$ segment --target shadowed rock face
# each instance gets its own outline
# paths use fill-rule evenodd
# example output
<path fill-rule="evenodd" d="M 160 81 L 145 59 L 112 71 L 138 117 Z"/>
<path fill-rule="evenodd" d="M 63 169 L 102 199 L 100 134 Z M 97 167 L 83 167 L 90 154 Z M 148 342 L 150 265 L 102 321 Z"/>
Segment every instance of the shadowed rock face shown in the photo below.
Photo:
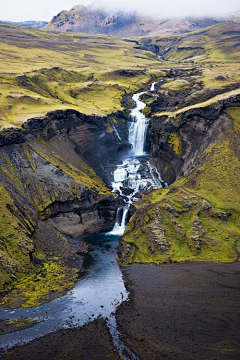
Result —
<path fill-rule="evenodd" d="M 1 270 L 0 284 L 2 288 L 6 286 L 14 280 L 33 271 L 39 265 L 54 258 L 76 267 L 81 267 L 82 261 L 81 253 L 87 253 L 87 247 L 80 239 L 89 234 L 109 231 L 114 226 L 116 210 L 118 205 L 116 199 L 104 182 L 110 183 L 113 161 L 121 160 L 121 152 L 126 146 L 117 136 L 111 127 L 111 117 L 90 117 L 71 110 L 51 112 L 44 118 L 32 119 L 26 122 L 21 129 L 10 128 L 2 131 L 0 137 L 1 210 L 2 220 L 0 224 L 1 232 L 0 266 Z M 118 129 L 124 139 L 124 125 L 121 120 L 126 121 L 124 114 L 114 114 L 120 119 Z"/>
<path fill-rule="evenodd" d="M 171 34 L 188 32 L 203 28 L 214 24 L 219 21 L 212 19 L 199 20 L 179 19 L 170 20 L 162 19 L 154 20 L 150 18 L 140 16 L 134 13 L 118 12 L 114 14 L 110 12 L 95 9 L 90 6 L 86 7 L 79 4 L 69 11 L 60 11 L 43 30 L 49 31 L 72 32 L 81 32 L 93 34 L 103 34 L 123 37 L 140 36 L 156 36 L 162 34 Z"/>
<path fill-rule="evenodd" d="M 163 115 L 157 118 L 153 118 L 152 123 L 152 128 L 150 132 L 150 136 L 152 144 L 152 162 L 162 172 L 164 180 L 170 184 L 174 182 L 178 176 L 186 176 L 200 163 L 206 149 L 218 140 L 222 140 L 226 138 L 226 130 L 232 128 L 232 121 L 227 114 L 226 110 L 228 106 L 239 105 L 240 95 L 236 95 L 226 100 L 216 102 L 204 108 L 198 107 L 185 111 L 179 116 L 177 121 L 169 116 Z M 179 141 L 179 149 L 174 148 L 171 136 L 172 133 L 176 134 L 175 141 Z"/>

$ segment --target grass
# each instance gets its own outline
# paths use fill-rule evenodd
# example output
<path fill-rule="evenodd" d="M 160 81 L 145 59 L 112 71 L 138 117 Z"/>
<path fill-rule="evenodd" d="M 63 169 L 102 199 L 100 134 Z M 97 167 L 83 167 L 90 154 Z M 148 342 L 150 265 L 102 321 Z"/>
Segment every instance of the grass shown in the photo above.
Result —
<path fill-rule="evenodd" d="M 1 245 L 0 256 L 0 289 L 2 289 L 4 284 L 9 284 L 15 278 L 23 275 L 34 270 L 34 267 L 29 258 L 29 253 L 34 249 L 32 241 L 29 237 L 32 233 L 36 224 L 28 211 L 27 210 L 20 212 L 13 200 L 12 196 L 6 190 L 0 182 L 0 211 L 1 215 L 0 224 L 0 241 Z M 15 214 L 19 214 L 17 218 Z"/>
<path fill-rule="evenodd" d="M 173 80 L 168 82 L 161 86 L 161 88 L 165 89 L 174 90 L 181 90 L 188 89 L 190 86 L 189 82 L 187 80 L 181 79 L 176 79 L 178 80 Z"/>
<path fill-rule="evenodd" d="M 0 25 L 0 40 L 1 44 L 0 65 L 0 127 L 9 126 L 9 124 L 19 126 L 30 117 L 42 115 L 51 110 L 71 108 L 87 114 L 105 115 L 122 109 L 121 104 L 122 96 L 127 93 L 133 93 L 144 87 L 146 83 L 150 82 L 151 78 L 162 74 L 158 68 L 161 63 L 153 54 L 139 49 L 134 49 L 134 43 L 120 39 L 106 36 L 81 34 L 65 34 L 47 33 L 36 29 L 5 25 Z M 134 77 L 117 71 L 124 69 L 136 70 Z"/>
<path fill-rule="evenodd" d="M 239 43 L 240 26 L 239 22 L 227 22 L 225 23 L 217 24 L 208 28 L 183 35 L 167 36 L 160 38 L 155 38 L 152 40 L 154 44 L 163 47 L 169 48 L 169 43 L 172 42 L 173 46 L 166 54 L 164 57 L 167 60 L 176 61 L 174 62 L 182 61 L 184 62 L 195 61 L 199 63 L 220 63 L 224 62 L 239 63 L 240 50 Z"/>
<path fill-rule="evenodd" d="M 53 299 L 57 297 L 61 294 L 65 292 L 74 285 L 78 275 L 78 271 L 75 269 L 71 269 L 66 266 L 62 266 L 56 263 L 52 262 L 53 263 L 45 263 L 43 267 L 40 272 L 29 277 L 23 279 L 14 285 L 11 290 L 9 294 L 5 295 L 0 305 L 5 308 L 28 307 L 38 306 L 45 302 L 49 299 Z"/>

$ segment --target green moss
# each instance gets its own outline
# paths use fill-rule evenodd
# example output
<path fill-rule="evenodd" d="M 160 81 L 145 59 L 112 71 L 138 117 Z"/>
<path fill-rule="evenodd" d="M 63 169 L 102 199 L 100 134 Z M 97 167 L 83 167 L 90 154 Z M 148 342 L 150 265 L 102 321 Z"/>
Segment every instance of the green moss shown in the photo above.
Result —
<path fill-rule="evenodd" d="M 43 269 L 37 274 L 28 277 L 17 283 L 12 289 L 9 294 L 5 295 L 3 299 L 0 304 L 1 307 L 13 308 L 21 306 L 22 307 L 31 307 L 40 305 L 48 300 L 58 297 L 60 294 L 65 292 L 71 288 L 76 280 L 79 272 L 75 269 L 71 269 L 65 266 L 62 266 L 56 263 L 49 263 L 44 265 Z"/>
<path fill-rule="evenodd" d="M 151 109 L 147 106 L 146 105 L 143 111 L 143 114 L 147 117 L 151 115 Z"/>
<path fill-rule="evenodd" d="M 34 265 L 31 263 L 29 254 L 33 251 L 33 242 L 28 236 L 32 233 L 36 224 L 27 210 L 20 212 L 13 200 L 12 196 L 8 193 L 0 182 L 0 211 L 1 215 L 0 220 L 0 242 L 1 246 L 0 253 L 0 290 L 2 290 L 16 278 L 22 276 L 27 273 L 34 271 Z"/>
<path fill-rule="evenodd" d="M 59 155 L 53 151 L 48 151 L 48 144 L 42 141 L 42 146 L 45 151 L 40 150 L 39 148 L 33 147 L 32 148 L 37 154 L 61 170 L 79 184 L 83 185 L 92 190 L 101 194 L 112 194 L 110 190 L 106 186 L 104 183 L 88 165 L 84 161 L 79 158 L 79 168 L 77 168 L 72 164 L 66 161 Z"/>
<path fill-rule="evenodd" d="M 173 192 L 165 193 L 165 197 L 159 195 L 159 201 L 152 205 L 145 206 L 140 207 L 134 215 L 125 231 L 124 241 L 132 247 L 130 253 L 126 246 L 121 262 L 125 265 L 129 263 L 162 263 L 190 261 L 202 261 L 231 262 L 235 260 L 236 254 L 232 246 L 240 235 L 240 229 L 236 227 L 232 217 L 228 219 L 221 219 L 221 212 L 210 205 L 210 209 L 204 207 L 204 200 L 198 196 L 192 195 L 181 189 L 178 189 Z M 138 249 L 134 257 L 133 255 L 133 249 Z M 155 192 L 155 200 L 157 197 L 158 191 Z"/>
<path fill-rule="evenodd" d="M 176 80 L 170 81 L 161 86 L 161 88 L 165 89 L 176 90 L 181 90 L 188 89 L 190 87 L 190 83 L 186 80 L 182 79 L 178 79 Z"/>
<path fill-rule="evenodd" d="M 171 133 L 169 137 L 169 142 L 172 146 L 173 150 L 177 155 L 181 155 L 182 151 L 182 146 L 181 139 L 179 133 Z"/>

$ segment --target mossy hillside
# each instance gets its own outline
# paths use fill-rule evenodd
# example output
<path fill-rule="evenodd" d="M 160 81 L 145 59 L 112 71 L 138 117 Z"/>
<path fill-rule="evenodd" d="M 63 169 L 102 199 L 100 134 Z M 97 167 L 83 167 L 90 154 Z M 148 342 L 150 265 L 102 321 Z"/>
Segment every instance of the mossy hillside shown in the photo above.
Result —
<path fill-rule="evenodd" d="M 29 258 L 34 249 L 33 243 L 30 237 L 33 232 L 36 225 L 36 219 L 34 219 L 33 214 L 26 209 L 20 209 L 14 201 L 11 195 L 0 182 L 0 243 L 1 244 L 0 251 L 0 290 L 2 290 L 9 284 L 16 279 L 30 272 L 30 273 L 34 271 L 34 266 Z"/>
<path fill-rule="evenodd" d="M 176 34 L 175 46 L 165 55 L 165 59 L 173 61 L 188 61 L 190 60 L 200 62 L 239 62 L 239 48 L 238 44 L 239 40 L 240 26 L 239 22 L 229 22 L 227 23 L 217 24 L 205 29 L 186 34 L 180 37 Z"/>
<path fill-rule="evenodd" d="M 173 150 L 177 155 L 181 155 L 182 151 L 182 147 L 181 136 L 179 133 L 171 133 L 169 137 L 169 144 L 171 144 Z"/>
<path fill-rule="evenodd" d="M 239 175 L 240 177 L 239 144 L 240 117 L 239 108 L 232 107 L 229 111 L 234 123 L 234 128 L 228 131 L 228 139 L 216 143 L 207 149 L 203 164 L 186 177 L 178 180 L 168 189 L 157 190 L 143 196 L 137 205 L 137 210 L 127 226 L 122 244 L 122 255 L 121 260 L 123 265 L 131 263 L 161 263 L 191 261 L 233 262 L 236 258 L 236 253 L 233 247 L 240 235 Z"/>
<path fill-rule="evenodd" d="M 34 206 L 40 217 L 46 217 L 49 211 L 48 206 L 56 201 L 62 201 L 74 198 L 81 201 L 81 195 L 86 188 L 98 195 L 103 195 L 112 194 L 103 182 L 89 166 L 69 148 L 67 149 L 72 156 L 72 164 L 70 157 L 66 160 L 56 152 L 61 150 L 61 144 L 58 142 L 59 148 L 53 147 L 54 144 L 42 141 L 34 146 L 25 144 L 17 146 L 17 150 L 11 149 L 13 151 L 1 151 L 0 158 L 0 171 L 8 183 Z"/>
<path fill-rule="evenodd" d="M 72 287 L 77 279 L 78 275 L 78 270 L 63 266 L 57 263 L 52 262 L 50 263 L 45 263 L 42 269 L 38 273 L 26 278 L 25 278 L 13 286 L 13 288 L 9 294 L 5 295 L 0 305 L 5 308 L 28 307 L 38 306 L 44 302 L 52 300 L 55 298 L 59 297 L 59 294 L 63 294 Z"/>
<path fill-rule="evenodd" d="M 42 115 L 51 110 L 71 108 L 89 114 L 105 115 L 121 109 L 121 99 L 124 94 L 138 91 L 153 77 L 157 75 L 162 62 L 149 52 L 134 48 L 134 43 L 116 38 L 106 36 L 74 34 L 68 35 L 46 33 L 35 29 L 21 28 L 8 25 L 0 25 L 1 52 L 0 75 L 0 107 L 1 127 L 10 124 L 19 125 L 30 117 Z M 117 72 L 125 69 L 136 70 L 134 76 L 129 76 L 129 73 Z"/>
<path fill-rule="evenodd" d="M 75 272 L 63 266 L 58 267 L 60 261 L 61 266 L 62 259 L 70 253 L 69 244 L 67 238 L 54 229 L 49 229 L 49 243 L 45 250 L 43 240 L 39 240 L 35 235 L 38 220 L 36 214 L 31 207 L 28 200 L 24 194 L 20 195 L 16 195 L 18 189 L 13 182 L 9 188 L 11 192 L 7 191 L 4 186 L 0 183 L 0 210 L 1 214 L 0 221 L 0 242 L 1 246 L 0 251 L 0 290 L 10 291 L 8 297 L 11 298 L 11 290 L 18 284 L 11 285 L 20 278 L 24 279 L 28 276 L 28 280 L 23 280 L 26 287 L 31 274 L 41 271 L 43 263 L 50 260 L 57 262 L 56 264 L 50 266 L 51 270 L 49 274 L 55 282 L 55 279 L 60 273 L 63 278 L 64 272 L 69 279 L 62 284 L 56 283 L 56 288 L 57 290 L 52 289 L 52 296 L 55 296 L 58 291 L 63 291 L 64 286 L 72 287 L 72 282 L 76 279 Z M 46 298 L 47 290 L 43 285 L 42 290 L 39 284 L 38 295 L 41 299 Z M 58 243 L 51 249 L 53 241 Z M 13 200 L 17 196 L 18 201 Z M 35 196 L 40 198 L 39 194 Z M 53 274 L 56 269 L 56 275 Z M 69 196 L 75 195 L 70 193 Z M 3 306 L 1 301 L 0 306 Z M 51 281 L 49 278 L 49 285 Z M 34 202 L 34 196 L 32 201 Z"/>
<path fill-rule="evenodd" d="M 212 204 L 216 207 L 233 211 L 237 213 L 240 211 L 240 207 L 238 195 L 240 190 L 239 179 L 240 174 L 239 151 L 240 119 L 240 107 L 230 107 L 228 110 L 229 114 L 233 120 L 234 129 L 228 129 L 228 138 L 224 141 L 218 142 L 207 149 L 203 165 L 197 169 L 188 177 L 182 180 L 182 183 L 185 188 L 203 197 L 207 197 Z"/>
<path fill-rule="evenodd" d="M 0 189 L 0 240 L 1 244 L 0 253 L 0 290 L 8 289 L 12 282 L 40 270 L 44 262 L 51 260 L 60 261 L 67 260 L 71 250 L 67 238 L 55 230 L 48 229 L 49 237 L 49 245 L 44 245 L 44 237 L 39 241 L 39 230 L 36 237 L 35 233 L 39 219 L 47 219 L 51 214 L 51 205 L 57 202 L 78 202 L 80 207 L 86 201 L 91 203 L 107 195 L 113 196 L 111 192 L 96 174 L 76 153 L 72 144 L 57 140 L 49 142 L 40 139 L 33 144 L 24 143 L 1 148 L 0 157 L 0 174 L 1 178 Z M 61 244 L 62 254 L 58 249 Z M 52 244 L 55 240 L 56 245 Z"/>
<path fill-rule="evenodd" d="M 134 215 L 126 229 L 123 245 L 123 253 L 121 259 L 121 264 L 126 265 L 130 263 L 162 263 L 192 261 L 202 261 L 231 262 L 235 260 L 236 254 L 233 249 L 233 245 L 240 235 L 240 230 L 233 224 L 236 219 L 234 215 L 232 221 L 227 219 L 226 214 L 220 210 L 213 207 L 203 199 L 193 194 L 188 193 L 182 189 L 176 188 L 173 193 L 169 192 L 165 195 L 164 199 L 150 205 L 146 204 L 140 207 Z M 158 193 L 154 192 L 155 199 L 158 200 Z M 161 193 L 159 197 L 161 199 Z"/>
<path fill-rule="evenodd" d="M 190 83 L 187 80 L 183 79 L 179 79 L 175 80 L 171 80 L 161 86 L 161 88 L 165 89 L 176 90 L 182 90 L 187 89 L 190 87 Z"/>
<path fill-rule="evenodd" d="M 1 112 L 0 110 L 1 123 L 2 127 L 11 124 L 18 126 L 22 124 L 28 117 L 41 116 L 50 111 L 72 108 L 88 115 L 105 115 L 122 109 L 121 104 L 122 96 L 127 93 L 131 93 L 137 91 L 144 86 L 145 83 L 150 81 L 151 75 L 147 72 L 138 74 L 130 78 L 126 76 L 125 81 L 116 77 L 115 81 L 100 81 L 101 76 L 95 75 L 92 80 L 88 80 L 86 75 L 82 77 L 81 73 L 73 72 L 68 72 L 63 69 L 54 69 L 36 71 L 33 73 L 26 73 L 23 78 L 12 75 L 2 76 L 2 84 L 0 84 L 1 93 L 0 98 Z M 71 76 L 76 76 L 73 83 Z M 65 77 L 66 73 L 70 76 Z"/>

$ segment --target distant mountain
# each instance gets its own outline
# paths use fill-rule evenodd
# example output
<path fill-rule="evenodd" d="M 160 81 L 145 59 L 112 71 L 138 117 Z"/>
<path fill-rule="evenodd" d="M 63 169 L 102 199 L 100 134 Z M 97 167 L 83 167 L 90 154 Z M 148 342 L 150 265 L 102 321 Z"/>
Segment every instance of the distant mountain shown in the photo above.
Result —
<path fill-rule="evenodd" d="M 118 12 L 114 14 L 101 10 L 94 9 L 89 6 L 77 5 L 69 11 L 62 11 L 54 17 L 44 29 L 46 31 L 69 32 L 81 32 L 93 34 L 101 34 L 112 35 L 120 37 L 147 36 L 156 36 L 164 34 L 176 34 L 190 32 L 204 28 L 215 24 L 222 21 L 215 19 L 176 19 L 162 20 L 164 19 L 155 20 L 148 18 L 144 18 L 139 15 L 132 13 Z"/>
<path fill-rule="evenodd" d="M 39 29 L 45 27 L 48 23 L 49 22 L 43 21 L 30 21 L 18 22 L 6 21 L 0 20 L 0 24 L 8 24 L 22 26 L 37 28 Z"/>

